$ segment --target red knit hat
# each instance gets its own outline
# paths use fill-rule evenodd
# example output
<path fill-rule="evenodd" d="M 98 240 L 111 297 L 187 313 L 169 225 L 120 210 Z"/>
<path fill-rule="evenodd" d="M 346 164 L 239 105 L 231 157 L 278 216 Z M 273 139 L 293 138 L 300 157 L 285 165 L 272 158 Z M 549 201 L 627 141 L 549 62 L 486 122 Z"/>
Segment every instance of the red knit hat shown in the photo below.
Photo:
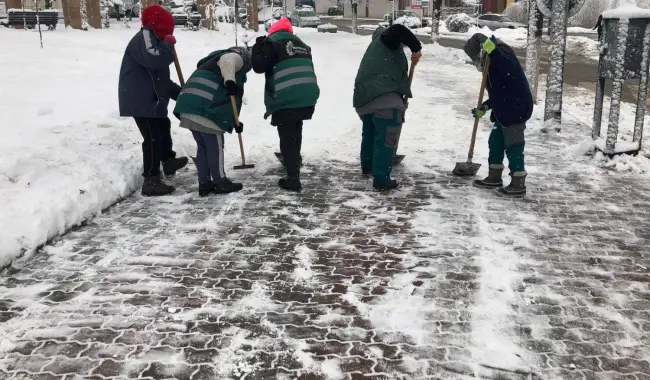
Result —
<path fill-rule="evenodd" d="M 151 28 L 157 35 L 160 40 L 164 39 L 168 35 L 172 35 L 174 30 L 174 19 L 172 14 L 164 8 L 156 4 L 148 7 L 143 10 L 141 16 L 142 26 Z"/>
<path fill-rule="evenodd" d="M 293 30 L 291 22 L 287 17 L 282 17 L 281 19 L 276 22 L 269 28 L 268 33 L 269 36 L 277 32 L 282 31 L 286 32 L 293 33 Z"/>

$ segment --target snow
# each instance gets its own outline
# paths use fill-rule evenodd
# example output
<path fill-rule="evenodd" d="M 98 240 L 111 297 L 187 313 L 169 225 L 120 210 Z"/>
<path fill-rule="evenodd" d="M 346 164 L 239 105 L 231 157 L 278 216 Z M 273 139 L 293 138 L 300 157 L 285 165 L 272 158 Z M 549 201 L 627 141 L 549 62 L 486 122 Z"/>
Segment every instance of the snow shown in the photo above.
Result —
<path fill-rule="evenodd" d="M 634 0 L 620 0 L 619 6 L 613 9 L 608 10 L 602 13 L 603 19 L 631 19 L 646 18 L 650 18 L 650 9 L 639 8 Z"/>
<path fill-rule="evenodd" d="M 0 161 L 0 195 L 6 205 L 0 213 L 0 259 L 5 264 L 98 212 L 138 188 L 140 181 L 140 136 L 132 121 L 117 116 L 117 73 L 124 48 L 136 29 L 118 27 L 84 33 L 65 29 L 45 34 L 45 50 L 39 48 L 36 32 L 0 29 L 8 54 L 0 65 L 8 75 L 0 92 L 0 115 L 4 116 L 0 146 L 4 153 Z M 457 212 L 458 203 L 439 201 L 422 208 L 409 223 L 418 235 L 417 242 L 432 250 L 471 243 L 471 262 L 479 269 L 474 281 L 477 286 L 472 305 L 465 305 L 471 330 L 466 341 L 449 342 L 449 347 L 466 347 L 468 351 L 449 358 L 473 365 L 478 378 L 492 378 L 480 364 L 527 370 L 533 365 L 516 335 L 513 307 L 525 302 L 516 290 L 526 264 L 519 248 L 531 245 L 525 232 L 485 219 L 491 202 L 469 195 L 468 215 L 478 228 L 469 236 L 458 233 L 458 226 L 446 220 L 442 211 Z M 414 95 L 406 116 L 410 127 L 403 132 L 401 146 L 408 147 L 408 170 L 439 176 L 430 166 L 433 141 L 445 141 L 444 146 L 435 147 L 437 165 L 450 168 L 466 153 L 472 120 L 470 112 L 481 74 L 465 62 L 463 51 L 427 44 L 413 84 Z M 313 162 L 341 161 L 357 165 L 359 120 L 349 102 L 357 65 L 371 38 L 348 34 L 322 35 L 315 30 L 296 28 L 296 33 L 312 47 L 322 95 L 313 120 L 305 123 L 304 151 Z M 426 346 L 441 339 L 438 326 L 430 321 L 443 320 L 440 305 L 432 301 L 430 280 L 419 275 L 452 272 L 434 252 L 421 258 L 407 251 L 401 258 L 405 270 L 386 278 L 385 292 L 363 303 L 364 289 L 351 283 L 343 297 L 385 342 L 402 342 L 404 347 Z M 235 326 L 226 331 L 228 340 L 213 361 L 221 376 L 245 377 L 256 370 L 250 356 L 279 344 L 305 368 L 316 371 L 331 379 L 344 378 L 337 357 L 318 363 L 306 341 L 289 338 L 284 329 L 263 318 L 259 325 L 275 338 L 260 340 L 249 331 Z M 188 224 L 175 215 L 157 222 L 175 226 L 175 236 L 160 238 L 141 256 L 118 249 L 110 251 L 89 269 L 78 262 L 80 281 L 87 281 L 98 271 L 110 269 L 120 263 L 191 265 L 191 259 L 169 255 L 171 247 L 195 244 L 197 230 L 217 232 L 222 218 L 245 219 L 232 197 L 218 198 L 221 209 L 200 223 Z M 170 302 L 163 307 L 173 315 L 152 325 L 152 329 L 182 331 L 186 322 L 205 315 L 219 319 L 283 311 L 266 284 L 256 281 L 244 297 L 235 301 L 211 289 L 199 289 L 210 301 L 194 309 Z M 45 307 L 34 300 L 55 286 L 54 281 L 3 290 L 0 299 L 18 299 L 27 312 L 2 324 L 0 331 L 0 353 L 12 349 L 18 336 L 54 338 L 69 335 L 65 320 L 45 321 L 30 316 Z M 242 119 L 250 132 L 244 135 L 247 157 L 262 174 L 278 167 L 272 152 L 277 148 L 277 132 L 262 118 L 264 77 L 250 74 Z M 628 171 L 650 176 L 649 150 L 645 147 L 637 157 L 623 156 L 610 159 L 598 153 L 586 159 L 598 143 L 587 139 L 552 154 L 582 159 L 578 168 L 574 159 L 568 159 L 566 170 L 592 170 L 599 175 L 604 171 Z M 339 240 L 323 240 L 317 248 L 306 243 L 288 251 L 297 288 L 318 286 L 317 250 L 354 251 L 355 247 L 342 235 Z M 206 52 L 234 44 L 232 31 L 177 32 L 178 53 L 186 78 Z M 390 208 L 375 218 L 366 210 L 384 201 L 363 192 L 349 192 L 329 210 L 345 207 L 365 212 L 358 225 L 384 223 L 403 217 Z M 317 220 L 325 216 L 309 208 L 293 208 L 301 217 L 274 203 L 267 206 L 277 215 L 287 216 L 286 233 L 308 237 L 325 235 L 328 225 L 308 229 L 300 220 Z M 593 92 L 571 89 L 564 98 L 565 123 L 590 124 L 593 112 Z M 163 291 L 173 286 L 141 271 L 113 274 L 104 278 L 128 282 L 113 291 Z M 333 304 L 309 322 L 320 326 L 342 321 L 345 336 L 364 338 L 365 330 L 354 327 L 348 310 Z M 170 373 L 186 359 L 182 353 L 162 347 L 148 347 L 138 359 L 129 359 L 131 367 L 157 360 L 170 364 Z M 107 327 L 132 324 L 138 317 L 158 315 L 161 310 L 122 303 L 121 317 L 98 318 Z M 57 305 L 55 311 L 117 301 L 116 294 L 89 289 L 73 303 Z M 629 144 L 633 133 L 634 105 L 621 102 L 619 144 Z M 182 155 L 194 153 L 194 139 L 172 119 L 175 148 Z M 192 200 L 189 189 L 178 189 L 176 194 L 155 201 L 160 210 Z M 543 132 L 543 107 L 537 105 L 526 136 L 533 140 Z M 482 121 L 474 161 L 486 161 L 488 122 Z M 63 243 L 45 248 L 53 261 L 70 259 L 74 247 Z M 518 212 L 507 222 L 543 230 L 544 225 L 526 212 Z M 239 151 L 236 138 L 226 138 L 226 162 L 238 162 Z M 412 373 L 421 370 L 423 364 L 404 351 L 402 366 Z M 271 236 L 250 247 L 235 248 L 251 254 L 279 241 Z M 377 244 L 401 248 L 400 237 L 376 236 Z M 446 197 L 451 193 L 444 183 L 430 180 L 431 191 Z M 137 239 L 137 233 L 115 227 L 115 239 Z M 295 198 L 283 196 L 265 201 L 285 203 Z M 222 252 L 233 252 L 230 242 L 215 248 Z M 232 268 L 247 268 L 250 262 L 231 262 Z M 265 263 L 259 271 L 273 271 L 275 263 Z M 246 197 L 264 197 L 265 189 Z M 327 59 L 333 50 L 339 54 L 337 60 Z M 381 357 L 381 349 L 369 350 L 373 356 Z M 46 57 L 48 65 L 33 65 Z M 530 173 L 539 169 L 531 162 Z M 363 286 L 372 287 L 372 277 Z M 613 311 L 593 309 L 601 314 Z M 631 326 L 630 340 L 636 339 Z M 376 277 L 377 286 L 385 278 Z"/>
<path fill-rule="evenodd" d="M 393 21 L 395 22 L 393 23 L 404 25 L 410 28 L 420 27 L 421 26 L 421 22 L 420 18 L 409 16 L 402 16 Z"/>
<path fill-rule="evenodd" d="M 606 147 L 606 139 L 600 138 L 594 141 L 595 147 L 601 151 L 609 153 L 619 153 L 635 151 L 639 150 L 639 142 L 632 142 L 620 141 L 615 144 L 613 151 L 610 152 Z"/>

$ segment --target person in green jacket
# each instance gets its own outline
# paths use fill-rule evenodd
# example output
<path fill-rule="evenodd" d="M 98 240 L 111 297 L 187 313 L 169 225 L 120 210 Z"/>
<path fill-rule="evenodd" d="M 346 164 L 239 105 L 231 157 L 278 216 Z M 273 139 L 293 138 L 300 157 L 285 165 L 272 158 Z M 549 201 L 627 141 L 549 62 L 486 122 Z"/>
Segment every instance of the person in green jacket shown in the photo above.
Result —
<path fill-rule="evenodd" d="M 299 176 L 302 162 L 301 153 L 303 120 L 311 120 L 320 92 L 312 60 L 311 48 L 293 33 L 291 22 L 285 17 L 272 25 L 268 32 L 268 36 L 258 37 L 252 49 L 252 68 L 257 73 L 264 73 L 266 78 L 264 102 L 266 107 L 265 119 L 271 116 L 271 125 L 277 126 L 280 139 L 280 149 L 287 172 L 287 177 L 280 179 L 278 183 L 281 188 L 292 191 L 300 191 L 302 187 Z"/>
<path fill-rule="evenodd" d="M 414 65 L 421 57 L 421 43 L 406 26 L 395 24 L 387 28 L 379 28 L 373 33 L 372 40 L 361 61 L 355 81 L 353 104 L 362 121 L 363 126 L 360 158 L 362 172 L 365 176 L 374 175 L 373 187 L 378 190 L 390 190 L 398 187 L 397 181 L 391 179 L 392 163 L 394 152 L 404 119 L 404 114 L 406 107 L 406 99 L 413 97 L 408 79 L 408 62 L 402 46 L 406 46 L 412 51 L 411 60 Z"/>
<path fill-rule="evenodd" d="M 239 191 L 243 188 L 243 184 L 232 182 L 226 177 L 224 169 L 224 133 L 232 133 L 233 129 L 239 133 L 244 130 L 241 121 L 237 126 L 230 97 L 234 95 L 237 106 L 237 113 L 241 110 L 246 74 L 251 68 L 250 55 L 245 47 L 232 47 L 228 49 L 213 52 L 198 62 L 197 69 L 190 77 L 179 95 L 174 112 L 180 120 L 180 126 L 191 130 L 197 145 L 197 155 L 195 161 L 198 174 L 200 196 L 205 196 L 212 193 L 221 194 Z"/>

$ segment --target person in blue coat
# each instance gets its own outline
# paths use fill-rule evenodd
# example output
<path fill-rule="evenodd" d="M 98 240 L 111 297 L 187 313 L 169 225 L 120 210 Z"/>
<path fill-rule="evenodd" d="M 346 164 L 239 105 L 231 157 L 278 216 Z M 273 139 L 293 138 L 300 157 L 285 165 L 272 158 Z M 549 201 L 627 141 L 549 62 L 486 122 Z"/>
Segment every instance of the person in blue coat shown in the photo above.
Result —
<path fill-rule="evenodd" d="M 176 41 L 173 36 L 174 20 L 170 12 L 158 5 L 152 5 L 142 11 L 142 28 L 131 40 L 126 48 L 120 70 L 118 91 L 120 115 L 124 117 L 133 117 L 142 135 L 143 172 L 144 182 L 141 193 L 146 196 L 170 195 L 175 189 L 161 181 L 160 165 L 162 161 L 163 171 L 166 176 L 171 176 L 188 163 L 187 157 L 177 157 L 172 148 L 171 125 L 167 109 L 170 98 L 176 100 L 181 90 L 180 86 L 171 80 L 169 67 L 174 61 L 175 54 L 174 45 Z"/>
<path fill-rule="evenodd" d="M 490 119 L 494 125 L 488 141 L 489 151 L 489 174 L 485 179 L 474 181 L 474 186 L 481 188 L 498 189 L 500 195 L 518 197 L 526 195 L 525 181 L 527 176 L 524 163 L 524 152 L 525 144 L 524 131 L 526 127 L 526 123 L 532 115 L 533 107 L 532 94 L 525 73 L 512 48 L 493 36 L 489 38 L 481 33 L 476 33 L 470 38 L 465 46 L 464 50 L 476 64 L 479 71 L 483 71 L 484 66 L 489 58 L 489 67 L 486 87 L 489 98 L 480 107 L 472 109 L 472 114 L 477 118 L 481 118 L 491 109 Z M 511 179 L 510 185 L 503 187 L 502 173 L 504 168 L 503 162 L 506 155 L 508 159 Z"/>

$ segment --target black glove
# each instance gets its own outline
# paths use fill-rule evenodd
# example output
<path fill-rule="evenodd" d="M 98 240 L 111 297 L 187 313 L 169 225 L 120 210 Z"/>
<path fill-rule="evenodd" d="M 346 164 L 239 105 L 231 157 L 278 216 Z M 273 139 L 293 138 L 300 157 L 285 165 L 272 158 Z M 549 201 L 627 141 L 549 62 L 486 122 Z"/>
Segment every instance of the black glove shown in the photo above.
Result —
<path fill-rule="evenodd" d="M 244 132 L 243 131 L 244 124 L 240 121 L 238 126 L 235 127 L 235 129 L 236 133 L 240 134 Z"/>
<path fill-rule="evenodd" d="M 225 85 L 227 92 L 228 96 L 232 96 L 236 95 L 239 89 L 234 81 L 228 80 L 229 81 L 225 81 Z"/>
<path fill-rule="evenodd" d="M 260 45 L 264 43 L 267 38 L 267 36 L 260 36 L 256 38 L 256 40 L 255 44 L 260 44 Z"/>

